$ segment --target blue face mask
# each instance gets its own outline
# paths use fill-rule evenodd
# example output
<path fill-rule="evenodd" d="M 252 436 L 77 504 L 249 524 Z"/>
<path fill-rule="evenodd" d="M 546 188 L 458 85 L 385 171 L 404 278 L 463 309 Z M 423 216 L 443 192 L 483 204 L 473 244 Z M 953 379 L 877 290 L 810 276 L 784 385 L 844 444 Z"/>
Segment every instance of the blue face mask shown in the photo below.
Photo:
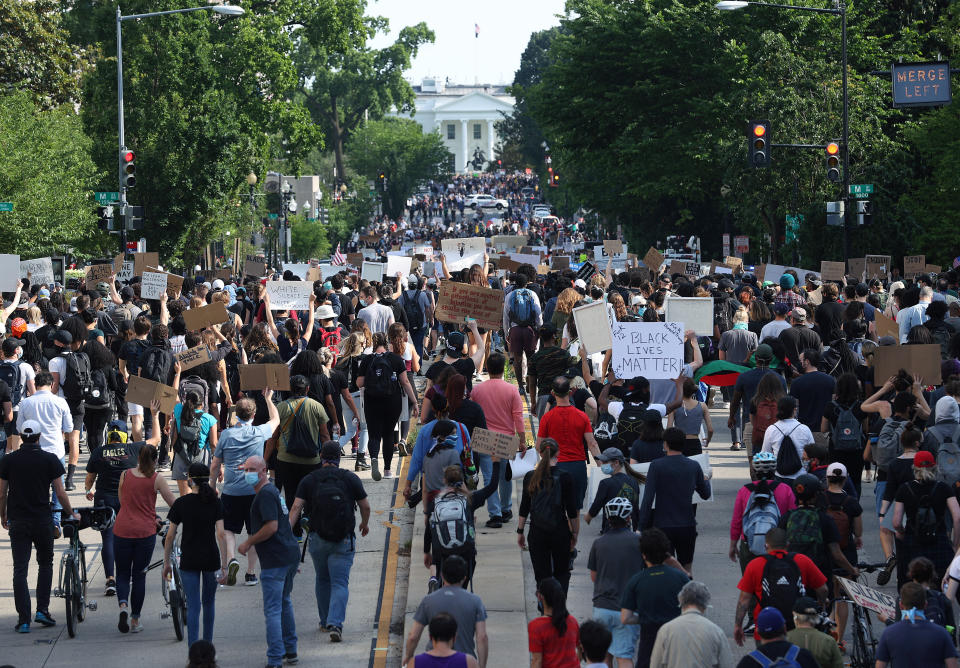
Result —
<path fill-rule="evenodd" d="M 259 481 L 259 473 L 254 471 L 247 471 L 244 475 L 245 482 L 252 486 L 256 486 Z"/>
<path fill-rule="evenodd" d="M 605 463 L 601 465 L 601 471 L 605 474 L 610 476 L 613 472 L 614 468 L 612 463 Z"/>

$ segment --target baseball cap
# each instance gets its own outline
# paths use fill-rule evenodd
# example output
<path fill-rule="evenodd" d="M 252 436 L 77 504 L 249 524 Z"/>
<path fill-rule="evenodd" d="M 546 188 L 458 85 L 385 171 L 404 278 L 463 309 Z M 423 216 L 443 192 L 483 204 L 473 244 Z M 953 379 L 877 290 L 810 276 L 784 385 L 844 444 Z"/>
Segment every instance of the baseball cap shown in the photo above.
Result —
<path fill-rule="evenodd" d="M 38 292 L 38 297 L 43 298 L 49 298 L 50 296 L 50 290 L 47 288 L 41 288 Z"/>
<path fill-rule="evenodd" d="M 39 422 L 35 420 L 26 420 L 20 430 L 20 435 L 27 438 L 41 435 L 42 428 Z"/>
<path fill-rule="evenodd" d="M 608 447 L 601 452 L 595 459 L 600 462 L 605 462 L 616 461 L 625 462 L 625 458 L 621 450 L 615 447 Z"/>
<path fill-rule="evenodd" d="M 913 462 L 913 466 L 917 468 L 928 468 L 936 465 L 935 459 L 932 453 L 928 451 L 919 451 L 914 457 Z"/>
<path fill-rule="evenodd" d="M 14 336 L 17 337 L 21 336 L 23 333 L 27 331 L 27 325 L 26 321 L 22 318 L 15 318 L 11 324 L 11 331 Z"/>
<path fill-rule="evenodd" d="M 584 280 L 579 278 L 574 281 L 574 287 L 579 288 L 585 289 L 586 288 L 586 284 Z"/>
<path fill-rule="evenodd" d="M 757 360 L 772 361 L 774 355 L 771 346 L 767 344 L 760 344 L 757 348 L 755 352 L 755 357 Z"/>
<path fill-rule="evenodd" d="M 755 620 L 757 633 L 763 637 L 774 637 L 783 633 L 785 629 L 785 620 L 783 615 L 777 608 L 768 606 L 760 611 Z"/>
<path fill-rule="evenodd" d="M 795 600 L 792 611 L 796 613 L 808 615 L 814 615 L 819 614 L 820 610 L 816 600 L 807 596 L 801 596 Z"/>
<path fill-rule="evenodd" d="M 462 350 L 465 339 L 464 334 L 460 332 L 451 332 L 447 337 L 447 344 L 446 348 L 447 354 L 453 357 L 458 357 L 462 356 Z"/>
<path fill-rule="evenodd" d="M 783 303 L 779 303 L 774 306 L 775 313 L 778 315 L 783 316 L 788 314 L 790 310 L 789 305 Z"/>
<path fill-rule="evenodd" d="M 408 285 L 415 287 L 420 284 L 419 283 L 419 278 L 415 275 L 411 274 L 408 278 Z"/>
<path fill-rule="evenodd" d="M 321 459 L 329 461 L 335 461 L 339 462 L 341 455 L 341 449 L 339 443 L 336 441 L 330 440 L 323 443 L 320 452 Z"/>
<path fill-rule="evenodd" d="M 124 286 L 120 291 L 119 295 L 123 299 L 132 299 L 135 295 L 133 288 L 129 286 Z"/>
<path fill-rule="evenodd" d="M 73 344 L 73 338 L 70 332 L 66 330 L 61 329 L 56 331 L 54 338 L 55 342 L 65 346 Z"/>
<path fill-rule="evenodd" d="M 728 279 L 724 278 L 719 281 L 718 285 L 721 290 L 733 289 L 734 285 L 732 281 Z"/>
<path fill-rule="evenodd" d="M 2 347 L 2 352 L 4 356 L 10 356 L 15 354 L 16 350 L 25 343 L 20 339 L 11 337 L 3 340 Z"/>
<path fill-rule="evenodd" d="M 805 309 L 797 307 L 792 310 L 791 314 L 791 318 L 799 322 L 806 320 L 807 314 Z"/>
<path fill-rule="evenodd" d="M 841 477 L 845 478 L 848 477 L 848 472 L 846 467 L 843 463 L 835 462 L 830 464 L 827 468 L 827 477 Z"/>
<path fill-rule="evenodd" d="M 224 284 L 223 280 L 219 279 L 215 279 L 212 283 L 212 289 L 217 290 L 221 290 L 224 288 Z"/>

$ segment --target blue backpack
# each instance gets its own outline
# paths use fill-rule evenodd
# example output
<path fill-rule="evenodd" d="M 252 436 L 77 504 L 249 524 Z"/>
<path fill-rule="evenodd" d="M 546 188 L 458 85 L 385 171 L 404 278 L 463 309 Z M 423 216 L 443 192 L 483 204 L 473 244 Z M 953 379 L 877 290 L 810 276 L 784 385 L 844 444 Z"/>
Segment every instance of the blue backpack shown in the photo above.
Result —
<path fill-rule="evenodd" d="M 508 312 L 509 319 L 513 324 L 523 327 L 529 327 L 534 325 L 535 319 L 533 297 L 530 291 L 525 288 L 518 288 L 511 293 L 510 298 L 510 306 Z"/>
<path fill-rule="evenodd" d="M 754 659 L 758 664 L 764 668 L 802 668 L 797 659 L 800 649 L 797 645 L 792 645 L 785 656 L 772 660 L 757 650 L 752 651 L 748 656 Z"/>

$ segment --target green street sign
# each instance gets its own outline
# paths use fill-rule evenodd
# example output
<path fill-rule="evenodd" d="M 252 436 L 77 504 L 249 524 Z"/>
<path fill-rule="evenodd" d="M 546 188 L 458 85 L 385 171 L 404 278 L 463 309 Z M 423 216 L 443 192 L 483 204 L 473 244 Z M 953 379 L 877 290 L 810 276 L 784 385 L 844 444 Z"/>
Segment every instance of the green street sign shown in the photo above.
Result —
<path fill-rule="evenodd" d="M 119 192 L 101 192 L 97 191 L 95 194 L 95 198 L 98 204 L 103 205 L 107 205 L 115 202 L 119 202 L 120 198 Z"/>
<path fill-rule="evenodd" d="M 874 192 L 874 184 L 849 184 L 849 193 L 858 198 L 866 197 Z"/>
<path fill-rule="evenodd" d="M 0 212 L 12 212 L 14 208 L 13 202 L 0 202 Z"/>
<path fill-rule="evenodd" d="M 788 243 L 796 239 L 799 228 L 804 220 L 804 214 L 798 214 L 794 215 L 788 214 L 785 217 L 785 241 Z"/>
<path fill-rule="evenodd" d="M 268 213 L 268 219 L 273 220 L 277 220 L 279 217 L 280 216 L 276 213 Z"/>

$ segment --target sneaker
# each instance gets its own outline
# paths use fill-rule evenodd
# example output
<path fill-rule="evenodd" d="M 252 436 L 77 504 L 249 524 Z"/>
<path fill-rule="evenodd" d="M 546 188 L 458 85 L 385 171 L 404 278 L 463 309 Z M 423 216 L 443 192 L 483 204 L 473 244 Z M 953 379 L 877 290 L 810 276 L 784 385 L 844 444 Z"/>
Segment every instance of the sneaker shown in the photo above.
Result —
<path fill-rule="evenodd" d="M 76 487 L 74 482 L 73 482 L 72 478 L 67 478 L 64 484 L 64 490 L 69 492 L 70 491 L 74 491 Z"/>
<path fill-rule="evenodd" d="M 15 632 L 23 634 L 30 633 L 30 623 L 20 623 L 15 626 Z"/>
<path fill-rule="evenodd" d="M 358 454 L 355 464 L 355 471 L 363 471 L 370 470 L 370 465 L 367 461 L 365 455 L 361 454 Z"/>
<path fill-rule="evenodd" d="M 501 513 L 501 520 L 505 523 L 511 520 L 514 516 L 511 510 L 506 510 Z"/>
<path fill-rule="evenodd" d="M 861 480 L 865 483 L 869 483 L 873 482 L 873 477 L 872 470 L 868 470 L 863 473 L 863 480 Z"/>
<path fill-rule="evenodd" d="M 385 469 L 383 473 L 383 478 L 387 479 L 391 479 L 394 478 L 394 474 L 391 469 Z"/>
<path fill-rule="evenodd" d="M 329 631 L 329 628 L 325 622 L 320 622 L 319 625 L 319 630 L 321 633 L 325 633 Z"/>
<path fill-rule="evenodd" d="M 575 547 L 570 554 L 568 570 L 572 572 L 574 569 L 574 563 L 578 555 L 578 551 Z"/>
<path fill-rule="evenodd" d="M 121 633 L 125 633 L 129 632 L 130 628 L 128 620 L 128 613 L 126 610 L 122 610 L 119 615 L 118 629 Z"/>
<path fill-rule="evenodd" d="M 380 471 L 379 466 L 379 462 L 378 458 L 371 458 L 372 472 L 371 476 L 374 481 L 380 481 L 383 477 Z"/>
<path fill-rule="evenodd" d="M 743 629 L 744 634 L 747 635 L 753 634 L 755 631 L 755 622 L 749 619 L 747 625 Z"/>
<path fill-rule="evenodd" d="M 335 626 L 330 626 L 329 629 L 330 637 L 330 641 L 337 643 L 341 642 L 342 638 L 342 628 Z"/>
<path fill-rule="evenodd" d="M 882 571 L 877 575 L 877 584 L 880 586 L 886 585 L 889 581 L 897 563 L 897 555 L 892 555 L 887 561 Z"/>
<path fill-rule="evenodd" d="M 351 452 L 352 456 L 357 456 L 358 454 L 358 447 L 355 445 L 353 445 L 351 449 Z"/>
<path fill-rule="evenodd" d="M 52 617 L 48 611 L 41 611 L 36 611 L 34 621 L 40 624 L 45 627 L 51 627 L 56 626 L 56 621 Z"/>
<path fill-rule="evenodd" d="M 494 516 L 489 519 L 484 525 L 488 528 L 502 528 L 503 524 L 501 517 Z"/>
<path fill-rule="evenodd" d="M 428 593 L 432 593 L 436 591 L 440 588 L 440 582 L 436 576 L 431 576 L 428 582 Z"/>
<path fill-rule="evenodd" d="M 139 633 L 143 631 L 143 626 L 139 619 L 132 619 L 130 627 L 130 633 Z"/>
<path fill-rule="evenodd" d="M 168 472 L 172 469 L 169 463 L 159 464 L 156 470 L 159 472 Z"/>
<path fill-rule="evenodd" d="M 107 578 L 105 585 L 105 590 L 104 595 L 108 597 L 116 596 L 116 583 L 115 578 Z"/>
<path fill-rule="evenodd" d="M 55 521 L 53 530 L 54 532 L 54 539 L 58 539 L 62 537 L 62 530 L 61 526 L 59 522 Z"/>
<path fill-rule="evenodd" d="M 739 443 L 734 443 L 729 447 L 730 451 L 738 451 L 742 449 L 742 445 Z"/>
<path fill-rule="evenodd" d="M 255 586 L 259 584 L 259 580 L 257 574 L 253 573 L 245 573 L 244 584 L 246 586 Z"/>
<path fill-rule="evenodd" d="M 288 665 L 296 665 L 299 661 L 297 653 L 288 653 L 283 655 L 283 662 Z"/>
<path fill-rule="evenodd" d="M 229 586 L 233 586 L 236 584 L 237 576 L 238 571 L 240 566 L 238 560 L 234 558 L 228 563 L 226 584 Z"/>

